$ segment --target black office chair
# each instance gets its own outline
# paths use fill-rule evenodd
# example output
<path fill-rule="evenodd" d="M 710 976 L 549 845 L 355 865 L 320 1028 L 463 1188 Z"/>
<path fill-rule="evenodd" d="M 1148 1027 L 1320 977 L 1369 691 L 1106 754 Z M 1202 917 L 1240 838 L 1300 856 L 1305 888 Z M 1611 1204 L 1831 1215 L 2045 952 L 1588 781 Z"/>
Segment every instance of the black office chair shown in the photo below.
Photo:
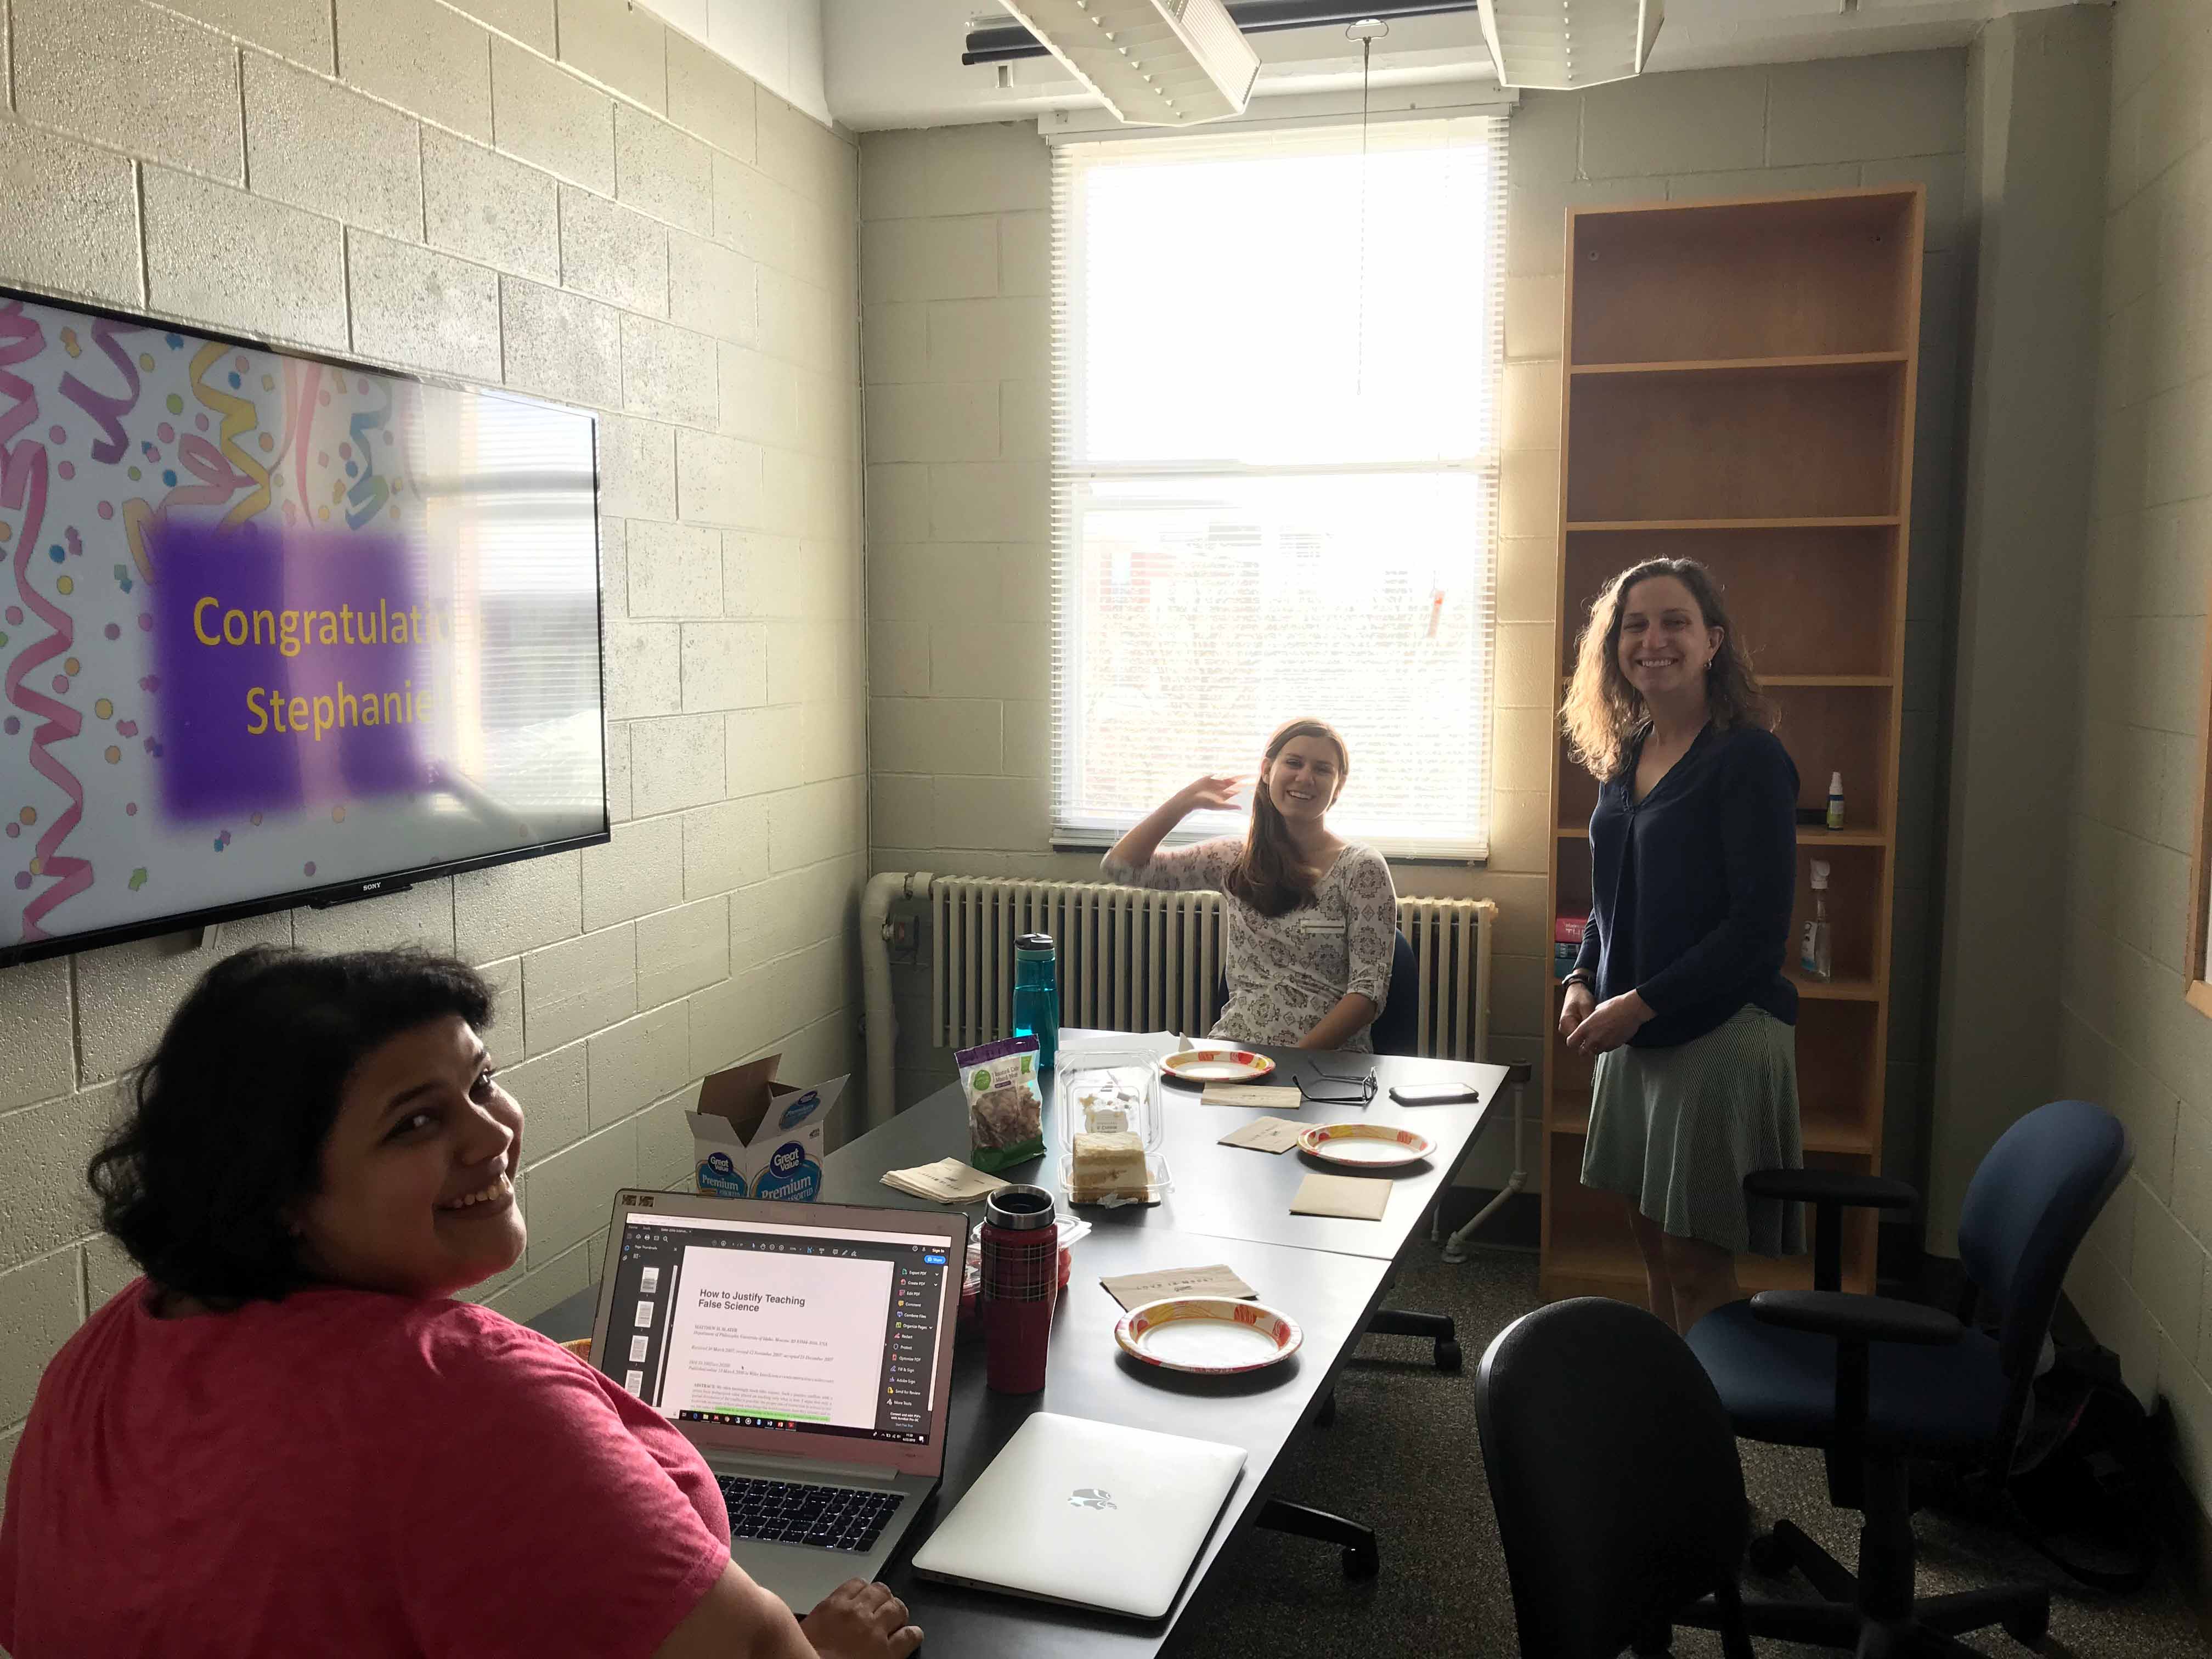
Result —
<path fill-rule="evenodd" d="M 1699 1321 L 1686 1339 L 1714 1382 L 1741 1437 L 1825 1449 L 1832 1503 L 1864 1512 L 1857 1575 L 1852 1574 L 1786 1520 L 1752 1547 L 1751 1562 L 1764 1570 L 1800 1569 L 1825 1601 L 1754 1603 L 1747 1612 L 1753 1632 L 1872 1655 L 1973 1655 L 1955 1636 L 1996 1624 L 2025 1644 L 2039 1642 L 2048 1626 L 2049 1590 L 2024 1583 L 1916 1599 L 1911 1470 L 1916 1460 L 1976 1467 L 2001 1480 L 2010 1467 L 2034 1374 L 2070 1259 L 2132 1161 L 2126 1132 L 2109 1113 L 2081 1101 L 2055 1101 L 2027 1115 L 2002 1134 L 1977 1170 L 1963 1206 L 1958 1237 L 1969 1284 L 1960 1314 L 1838 1291 L 1843 1206 L 1909 1207 L 1913 1189 L 1884 1178 L 1814 1170 L 1757 1171 L 1744 1184 L 1752 1194 L 1816 1205 L 1816 1289 L 1769 1292 L 1719 1308 Z M 1978 1293 L 1996 1315 L 1995 1337 L 1969 1326 Z"/>
<path fill-rule="evenodd" d="M 1610 1659 L 1632 1644 L 1638 1654 L 1663 1654 L 1684 1610 L 1705 1597 L 1695 1622 L 1720 1628 L 1728 1659 L 1751 1659 L 1736 1584 L 1750 1529 L 1750 1515 L 1731 1424 L 1712 1383 L 1681 1339 L 1655 1316 L 1626 1304 L 1588 1297 L 1551 1304 L 1516 1321 L 1495 1339 L 1480 1363 L 1475 1388 L 1476 1420 L 1486 1477 L 1504 1547 L 1523 1659 Z"/>

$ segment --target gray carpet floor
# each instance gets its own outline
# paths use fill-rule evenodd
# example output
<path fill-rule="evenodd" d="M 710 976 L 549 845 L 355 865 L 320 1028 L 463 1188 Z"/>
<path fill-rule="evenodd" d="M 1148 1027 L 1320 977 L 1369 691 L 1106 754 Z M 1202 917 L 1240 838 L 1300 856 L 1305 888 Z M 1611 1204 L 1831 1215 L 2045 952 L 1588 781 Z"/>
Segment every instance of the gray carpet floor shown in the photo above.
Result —
<path fill-rule="evenodd" d="M 1424 1241 L 1405 1267 L 1390 1304 L 1450 1314 L 1457 1322 L 1467 1367 L 1456 1376 L 1435 1371 L 1425 1341 L 1370 1336 L 1340 1376 L 1335 1425 L 1310 1431 L 1288 1454 L 1277 1492 L 1364 1521 L 1376 1529 L 1382 1565 L 1377 1578 L 1357 1583 L 1343 1577 L 1334 1548 L 1254 1528 L 1224 1553 L 1181 1627 L 1176 1653 L 1208 1659 L 1253 1659 L 1261 1655 L 1511 1656 L 1518 1652 L 1510 1592 L 1481 1462 L 1474 1414 L 1474 1376 L 1481 1353 L 1498 1330 L 1539 1304 L 1534 1255 L 1480 1250 L 1467 1263 L 1450 1267 Z M 2150 1588 L 2122 1602 L 2083 1596 L 2028 1547 L 1994 1531 L 1923 1510 L 1915 1520 L 1923 1593 L 2033 1579 L 2053 1584 L 2052 1629 L 2040 1652 L 2090 1659 L 2210 1654 L 2166 1565 Z M 1856 1559 L 1857 1515 L 1830 1509 L 1818 1454 L 1739 1442 L 1747 1489 L 1761 1521 L 1788 1516 L 1849 1566 Z M 1679 1632 L 1674 1652 L 1688 1659 L 1719 1655 L 1718 1639 L 1705 1632 Z M 2015 1659 L 2027 1650 L 1995 1631 L 1969 1639 L 1980 1651 Z M 1762 1641 L 1760 1659 L 1792 1659 L 1821 1650 Z"/>

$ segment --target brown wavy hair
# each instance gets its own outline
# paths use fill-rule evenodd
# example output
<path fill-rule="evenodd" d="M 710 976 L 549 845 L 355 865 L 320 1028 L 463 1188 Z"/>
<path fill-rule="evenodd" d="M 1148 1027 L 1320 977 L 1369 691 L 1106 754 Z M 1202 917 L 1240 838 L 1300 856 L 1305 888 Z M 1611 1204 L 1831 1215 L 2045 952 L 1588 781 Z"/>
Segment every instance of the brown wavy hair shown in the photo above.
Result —
<path fill-rule="evenodd" d="M 1318 737 L 1334 745 L 1339 761 L 1339 775 L 1332 806 L 1349 775 L 1348 750 L 1339 732 L 1318 719 L 1299 718 L 1284 724 L 1269 738 L 1254 792 L 1251 820 L 1243 849 L 1224 880 L 1224 890 L 1272 919 L 1310 902 L 1323 872 L 1303 862 L 1280 813 L 1273 802 L 1267 787 L 1266 773 L 1290 740 L 1300 737 Z"/>
<path fill-rule="evenodd" d="M 1712 723 L 1723 728 L 1743 723 L 1771 727 L 1774 712 L 1753 670 L 1751 656 L 1728 615 L 1718 588 L 1705 567 L 1692 559 L 1654 558 L 1624 570 L 1610 580 L 1592 605 L 1577 645 L 1575 670 L 1559 714 L 1561 726 L 1576 760 L 1602 784 L 1618 775 L 1638 735 L 1649 726 L 1650 716 L 1643 697 L 1620 670 L 1618 647 L 1626 596 L 1637 583 L 1655 577 L 1673 577 L 1687 587 L 1707 626 L 1721 628 L 1724 635 L 1707 676 L 1707 707 Z"/>

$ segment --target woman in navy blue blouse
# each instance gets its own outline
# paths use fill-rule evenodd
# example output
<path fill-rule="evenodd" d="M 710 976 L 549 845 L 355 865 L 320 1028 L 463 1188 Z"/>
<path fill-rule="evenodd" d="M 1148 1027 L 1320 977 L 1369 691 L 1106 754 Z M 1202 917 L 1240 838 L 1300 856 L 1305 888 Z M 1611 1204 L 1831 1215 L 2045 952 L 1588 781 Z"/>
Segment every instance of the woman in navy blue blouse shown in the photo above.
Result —
<path fill-rule="evenodd" d="M 1734 1261 L 1737 1253 L 1795 1254 L 1805 1248 L 1796 1206 L 1745 1199 L 1741 1180 L 1754 1169 L 1802 1165 L 1795 1054 L 1796 989 L 1782 974 L 1795 894 L 1797 770 L 1769 727 L 1767 704 L 1706 569 L 1691 560 L 1653 559 L 1617 575 L 1593 605 L 1561 719 L 1574 753 L 1601 785 L 1590 823 L 1591 910 L 1577 961 L 1563 991 L 1559 1029 L 1569 1048 L 1596 1060 L 1582 1183 L 1626 1199 L 1654 1312 L 1684 1333 L 1712 1308 L 1741 1297 Z"/>

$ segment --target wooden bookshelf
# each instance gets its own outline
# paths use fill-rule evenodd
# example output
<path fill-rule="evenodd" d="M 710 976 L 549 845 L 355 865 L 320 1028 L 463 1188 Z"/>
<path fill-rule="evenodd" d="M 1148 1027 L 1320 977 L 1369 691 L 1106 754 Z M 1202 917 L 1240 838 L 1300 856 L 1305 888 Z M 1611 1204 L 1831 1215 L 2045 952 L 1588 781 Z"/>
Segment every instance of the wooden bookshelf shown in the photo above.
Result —
<path fill-rule="evenodd" d="M 1898 186 L 1692 204 L 1595 207 L 1569 212 L 1557 650 L 1563 684 L 1588 607 L 1613 573 L 1650 556 L 1692 556 L 1711 568 L 1781 717 L 1776 730 L 1798 766 L 1802 806 L 1824 805 L 1830 773 L 1843 772 L 1847 818 L 1841 831 L 1801 826 L 1796 907 L 1786 961 L 1801 997 L 1796 1048 L 1807 1163 L 1861 1171 L 1880 1169 L 1893 900 L 1896 800 L 1923 215 L 1921 190 Z M 1557 1036 L 1554 981 L 1546 1076 L 1542 1288 L 1547 1298 L 1594 1293 L 1642 1303 L 1644 1271 L 1618 1200 L 1580 1186 L 1592 1070 Z M 1550 893 L 1553 915 L 1587 913 L 1590 885 L 1587 826 L 1597 790 L 1560 743 L 1554 757 Z M 1796 971 L 1796 944 L 1812 903 L 1809 863 L 1829 862 L 1834 978 L 1812 982 Z M 1749 1290 L 1809 1285 L 1809 1259 L 1743 1258 L 1738 1273 Z M 1863 1213 L 1847 1224 L 1845 1285 L 1872 1288 L 1876 1222 Z"/>
<path fill-rule="evenodd" d="M 1877 831 L 1852 830 L 1832 830 L 1816 825 L 1799 825 L 1796 838 L 1801 846 L 1851 847 L 1887 847 L 1888 837 Z M 1587 825 L 1559 826 L 1556 833 L 1561 840 L 1588 840 Z"/>
<path fill-rule="evenodd" d="M 1622 363 L 1568 364 L 1569 374 L 1588 376 L 1627 374 L 1697 375 L 1716 378 L 1746 378 L 1785 371 L 1856 372 L 1875 367 L 1892 367 L 1902 362 L 1905 354 L 1899 352 L 1862 353 Z"/>

